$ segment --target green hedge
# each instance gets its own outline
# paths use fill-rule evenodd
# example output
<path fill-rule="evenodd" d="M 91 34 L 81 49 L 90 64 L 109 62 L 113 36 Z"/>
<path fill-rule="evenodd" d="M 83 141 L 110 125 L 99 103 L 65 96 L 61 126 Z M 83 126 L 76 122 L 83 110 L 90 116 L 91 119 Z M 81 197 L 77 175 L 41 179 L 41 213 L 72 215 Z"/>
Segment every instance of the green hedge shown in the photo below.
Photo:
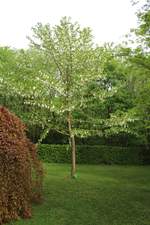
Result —
<path fill-rule="evenodd" d="M 71 155 L 69 145 L 54 145 L 44 144 L 40 144 L 38 148 L 38 154 L 40 159 L 45 162 L 56 163 L 70 163 L 70 159 Z"/>
<path fill-rule="evenodd" d="M 118 147 L 104 146 L 98 145 L 94 146 L 86 145 L 77 145 L 77 163 L 84 164 L 121 164 L 125 165 L 134 164 L 144 164 L 144 158 L 143 156 L 140 148 Z M 68 145 L 56 145 L 40 144 L 38 150 L 39 157 L 42 161 L 46 162 L 57 163 L 70 163 L 71 159 L 71 153 L 70 149 Z"/>

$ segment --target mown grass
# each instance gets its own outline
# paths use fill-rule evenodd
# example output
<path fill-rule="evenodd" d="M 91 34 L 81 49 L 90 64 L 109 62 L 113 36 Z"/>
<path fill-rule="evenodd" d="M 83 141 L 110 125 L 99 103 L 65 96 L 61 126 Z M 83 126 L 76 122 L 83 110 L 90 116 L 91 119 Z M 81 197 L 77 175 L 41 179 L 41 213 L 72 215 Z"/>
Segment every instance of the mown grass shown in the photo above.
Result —
<path fill-rule="evenodd" d="M 69 165 L 52 164 L 45 164 L 44 199 L 44 204 L 33 206 L 33 215 L 32 219 L 26 220 L 20 220 L 9 224 L 14 225 L 91 225 L 150 225 L 150 166 L 141 166 L 137 167 L 133 166 L 104 166 L 82 165 L 78 166 L 78 179 L 70 179 L 69 173 L 70 167 Z"/>

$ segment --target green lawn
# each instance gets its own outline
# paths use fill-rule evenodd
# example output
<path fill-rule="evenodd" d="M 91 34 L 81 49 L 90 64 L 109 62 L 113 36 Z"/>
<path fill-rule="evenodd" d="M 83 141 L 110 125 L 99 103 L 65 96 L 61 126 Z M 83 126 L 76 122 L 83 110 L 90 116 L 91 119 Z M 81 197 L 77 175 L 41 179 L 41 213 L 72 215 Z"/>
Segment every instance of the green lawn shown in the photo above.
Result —
<path fill-rule="evenodd" d="M 138 166 L 140 167 L 132 166 L 103 166 L 81 165 L 78 168 L 78 180 L 70 179 L 69 175 L 70 165 L 50 164 L 45 164 L 44 201 L 42 205 L 34 206 L 33 209 L 33 218 L 28 220 L 21 220 L 9 224 L 18 225 L 95 225 L 150 225 L 150 166 Z"/>

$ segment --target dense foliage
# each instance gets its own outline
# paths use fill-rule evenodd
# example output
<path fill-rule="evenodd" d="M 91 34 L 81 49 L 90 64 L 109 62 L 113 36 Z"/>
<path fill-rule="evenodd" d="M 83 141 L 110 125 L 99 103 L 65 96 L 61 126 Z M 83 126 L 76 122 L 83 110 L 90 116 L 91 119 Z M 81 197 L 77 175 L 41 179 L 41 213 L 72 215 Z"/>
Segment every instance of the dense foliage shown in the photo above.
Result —
<path fill-rule="evenodd" d="M 6 108 L 0 106 L 0 187 L 0 224 L 7 222 L 13 219 L 17 219 L 20 217 L 27 218 L 31 217 L 31 200 L 37 201 L 41 201 L 42 181 L 42 167 L 37 157 L 36 148 L 27 138 L 25 134 L 25 127 L 23 123 L 13 114 L 9 112 Z"/>

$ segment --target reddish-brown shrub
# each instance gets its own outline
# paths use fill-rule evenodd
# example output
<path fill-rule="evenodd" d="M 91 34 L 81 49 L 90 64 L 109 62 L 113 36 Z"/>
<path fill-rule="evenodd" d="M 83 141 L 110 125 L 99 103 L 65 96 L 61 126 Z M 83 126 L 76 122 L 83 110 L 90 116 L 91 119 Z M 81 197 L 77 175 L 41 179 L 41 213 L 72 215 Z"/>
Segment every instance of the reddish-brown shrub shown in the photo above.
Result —
<path fill-rule="evenodd" d="M 27 218 L 31 218 L 31 201 L 41 201 L 41 196 L 42 180 L 43 172 L 42 167 L 37 157 L 36 148 L 27 138 L 25 134 L 25 127 L 23 123 L 15 115 L 11 113 L 5 108 L 0 106 L 0 225 L 11 220 L 16 219 L 20 217 Z"/>

